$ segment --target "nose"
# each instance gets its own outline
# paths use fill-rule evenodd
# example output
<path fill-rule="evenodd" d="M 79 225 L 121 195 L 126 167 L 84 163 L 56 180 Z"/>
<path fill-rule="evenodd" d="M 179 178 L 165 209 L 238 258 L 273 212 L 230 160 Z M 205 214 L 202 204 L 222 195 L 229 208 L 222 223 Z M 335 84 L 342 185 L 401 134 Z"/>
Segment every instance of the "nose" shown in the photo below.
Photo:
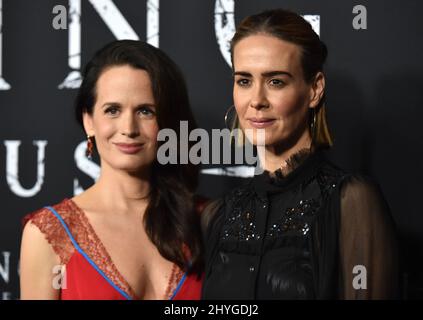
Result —
<path fill-rule="evenodd" d="M 262 85 L 258 85 L 253 88 L 253 90 L 250 104 L 252 108 L 259 110 L 263 108 L 267 108 L 269 107 L 269 103 L 267 99 L 265 90 Z"/>
<path fill-rule="evenodd" d="M 140 133 L 138 120 L 135 115 L 131 113 L 127 113 L 126 116 L 122 117 L 122 121 L 120 130 L 122 135 L 132 138 L 137 137 Z"/>

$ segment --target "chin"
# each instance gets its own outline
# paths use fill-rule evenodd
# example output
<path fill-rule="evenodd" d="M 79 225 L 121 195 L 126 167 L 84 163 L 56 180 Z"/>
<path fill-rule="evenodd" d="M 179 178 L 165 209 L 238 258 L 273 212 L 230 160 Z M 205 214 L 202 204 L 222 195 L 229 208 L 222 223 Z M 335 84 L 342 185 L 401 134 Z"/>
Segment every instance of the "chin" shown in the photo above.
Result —
<path fill-rule="evenodd" d="M 254 141 L 253 145 L 256 146 L 262 146 L 269 147 L 271 146 L 280 144 L 282 142 L 279 140 L 270 140 L 266 139 L 263 145 L 263 143 L 258 144 L 257 141 Z"/>
<path fill-rule="evenodd" d="M 275 135 L 273 133 L 274 130 L 271 130 L 265 129 L 265 134 L 264 145 L 266 146 L 275 144 L 279 142 L 279 141 L 283 139 L 282 137 L 275 137 Z M 247 137 L 245 138 L 249 141 L 255 146 L 259 145 L 263 145 L 263 143 L 259 143 L 258 139 L 257 138 L 257 129 L 253 128 L 246 128 L 250 130 L 250 131 L 253 130 L 254 134 L 251 140 Z M 245 130 L 244 133 L 245 135 Z"/>
<path fill-rule="evenodd" d="M 138 161 L 125 161 L 127 162 L 122 162 L 114 166 L 115 169 L 125 171 L 129 173 L 137 173 L 142 172 L 151 168 L 152 163 L 151 162 L 143 161 L 142 162 Z"/>

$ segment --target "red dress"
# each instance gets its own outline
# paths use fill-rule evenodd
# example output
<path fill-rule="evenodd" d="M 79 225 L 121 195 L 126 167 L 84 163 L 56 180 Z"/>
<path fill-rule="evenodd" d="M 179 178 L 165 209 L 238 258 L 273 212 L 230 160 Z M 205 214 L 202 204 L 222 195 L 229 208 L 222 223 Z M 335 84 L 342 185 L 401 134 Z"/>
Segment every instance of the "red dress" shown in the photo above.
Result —
<path fill-rule="evenodd" d="M 138 299 L 134 291 L 119 272 L 88 220 L 84 212 L 70 199 L 66 199 L 54 206 L 43 208 L 25 217 L 24 224 L 30 221 L 39 228 L 60 258 L 61 264 L 65 266 L 66 273 L 65 282 L 60 290 L 60 299 L 65 300 L 126 300 Z M 169 286 L 169 299 L 178 300 L 200 300 L 202 280 L 193 274 L 188 275 L 175 266 L 176 270 Z"/>

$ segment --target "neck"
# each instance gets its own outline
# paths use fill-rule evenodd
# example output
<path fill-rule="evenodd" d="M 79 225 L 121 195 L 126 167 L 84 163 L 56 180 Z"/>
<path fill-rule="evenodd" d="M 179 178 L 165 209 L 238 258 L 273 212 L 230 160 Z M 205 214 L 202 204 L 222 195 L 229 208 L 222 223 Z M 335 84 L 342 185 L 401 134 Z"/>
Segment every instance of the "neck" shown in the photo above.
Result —
<path fill-rule="evenodd" d="M 307 129 L 304 132 L 295 143 L 291 144 L 285 142 L 281 142 L 277 144 L 266 146 L 261 154 L 260 159 L 261 163 L 264 163 L 264 169 L 269 172 L 273 172 L 281 168 L 283 169 L 287 167 L 287 160 L 293 155 L 304 149 L 310 149 L 311 145 L 311 138 Z"/>
<path fill-rule="evenodd" d="M 119 212 L 131 211 L 132 207 L 138 209 L 141 203 L 146 204 L 149 199 L 149 195 L 151 186 L 150 181 L 150 170 L 133 174 L 120 170 L 113 169 L 108 166 L 103 164 L 101 169 L 101 173 L 99 178 L 95 185 L 91 188 L 91 192 L 93 192 L 101 199 L 101 203 L 110 208 L 116 208 Z"/>

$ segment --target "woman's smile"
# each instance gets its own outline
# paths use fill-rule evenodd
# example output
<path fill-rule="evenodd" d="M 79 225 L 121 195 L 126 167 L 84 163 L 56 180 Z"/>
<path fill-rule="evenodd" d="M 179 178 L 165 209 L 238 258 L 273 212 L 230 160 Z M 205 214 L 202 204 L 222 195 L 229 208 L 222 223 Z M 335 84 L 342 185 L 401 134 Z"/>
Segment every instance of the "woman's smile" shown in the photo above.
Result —
<path fill-rule="evenodd" d="M 126 154 L 135 154 L 142 150 L 144 144 L 140 143 L 113 143 L 120 151 Z"/>
<path fill-rule="evenodd" d="M 270 118 L 260 118 L 250 117 L 252 118 L 247 118 L 247 119 L 249 123 L 252 127 L 260 129 L 261 128 L 265 128 L 269 127 L 275 123 L 276 119 Z"/>

